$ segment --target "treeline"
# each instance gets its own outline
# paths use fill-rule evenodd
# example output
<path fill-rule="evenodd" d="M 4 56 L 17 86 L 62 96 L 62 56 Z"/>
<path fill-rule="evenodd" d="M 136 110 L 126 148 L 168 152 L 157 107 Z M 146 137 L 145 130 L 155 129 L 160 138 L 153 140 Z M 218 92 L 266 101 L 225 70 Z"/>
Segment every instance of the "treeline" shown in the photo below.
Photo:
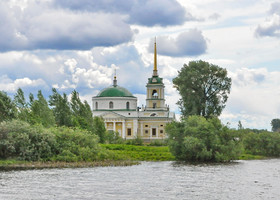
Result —
<path fill-rule="evenodd" d="M 43 95 L 40 89 L 37 94 L 37 98 L 36 99 L 32 93 L 29 94 L 29 100 L 26 100 L 23 90 L 19 88 L 14 96 L 13 100 L 4 92 L 0 91 L 0 122 L 13 119 L 17 119 L 28 123 L 32 125 L 40 124 L 47 128 L 55 126 L 59 126 L 72 127 L 83 129 L 88 131 L 99 136 L 99 142 L 104 143 L 106 138 L 106 130 L 103 123 L 102 119 L 97 117 L 93 118 L 91 109 L 89 104 L 85 101 L 82 102 L 77 91 L 73 91 L 70 96 L 70 100 L 69 102 L 68 97 L 64 92 L 61 96 L 55 88 L 52 89 L 52 95 L 50 95 L 48 102 Z"/>
<path fill-rule="evenodd" d="M 24 92 L 19 87 L 13 99 L 8 96 L 5 92 L 0 92 L 0 158 L 5 159 L 14 159 L 32 161 L 47 161 L 51 160 L 56 161 L 90 161 L 106 159 L 116 159 L 116 156 L 101 147 L 98 143 L 106 143 L 123 142 L 121 138 L 114 133 L 106 131 L 103 119 L 98 117 L 92 117 L 92 112 L 90 106 L 86 101 L 82 102 L 77 91 L 73 91 L 69 99 L 65 93 L 61 95 L 56 89 L 53 89 L 48 102 L 39 89 L 36 98 L 30 93 L 28 102 L 25 98 Z"/>
<path fill-rule="evenodd" d="M 188 118 L 184 119 L 180 122 L 173 122 L 167 125 L 166 130 L 169 134 L 169 145 L 171 151 L 177 160 L 196 162 L 225 162 L 239 159 L 241 155 L 246 156 L 246 154 L 253 155 L 257 155 L 271 157 L 280 157 L 280 132 L 270 132 L 265 130 L 243 129 L 244 128 L 237 130 L 231 129 L 221 123 L 219 119 L 215 117 L 209 118 L 207 119 L 201 116 L 189 116 Z"/>

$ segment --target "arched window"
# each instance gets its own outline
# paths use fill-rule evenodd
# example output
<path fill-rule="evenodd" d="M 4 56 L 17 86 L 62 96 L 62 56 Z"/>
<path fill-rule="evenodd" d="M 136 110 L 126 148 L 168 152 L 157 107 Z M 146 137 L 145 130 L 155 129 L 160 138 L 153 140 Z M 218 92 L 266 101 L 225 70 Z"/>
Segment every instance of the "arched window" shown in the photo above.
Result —
<path fill-rule="evenodd" d="M 152 98 L 158 98 L 158 95 L 157 90 L 153 90 L 152 94 Z"/>
<path fill-rule="evenodd" d="M 112 109 L 113 109 L 113 102 L 109 102 L 109 108 Z"/>
<path fill-rule="evenodd" d="M 156 108 L 156 103 L 153 103 L 153 108 Z"/>
<path fill-rule="evenodd" d="M 95 105 L 96 110 L 98 110 L 98 102 L 96 102 Z"/>
<path fill-rule="evenodd" d="M 130 105 L 128 101 L 126 104 L 126 109 L 129 110 L 130 109 Z"/>

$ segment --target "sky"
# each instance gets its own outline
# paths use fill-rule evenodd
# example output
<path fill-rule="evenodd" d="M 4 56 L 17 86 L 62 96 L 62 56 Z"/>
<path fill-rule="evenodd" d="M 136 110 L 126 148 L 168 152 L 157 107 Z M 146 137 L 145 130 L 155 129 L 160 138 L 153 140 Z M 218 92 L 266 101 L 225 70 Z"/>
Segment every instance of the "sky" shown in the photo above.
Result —
<path fill-rule="evenodd" d="M 147 79 L 152 76 L 153 64 L 153 45 L 155 37 L 157 41 L 158 65 L 159 75 L 164 78 L 166 102 L 179 117 L 180 111 L 176 103 L 181 97 L 173 86 L 172 81 L 186 62 L 194 60 L 203 60 L 227 69 L 228 76 L 232 78 L 232 86 L 226 106 L 220 117 L 223 123 L 236 129 L 240 120 L 244 128 L 251 128 L 271 130 L 270 121 L 275 118 L 280 118 L 280 1 L 270 0 L 131 0 L 6 0 L 0 0 L 0 90 L 6 91 L 12 98 L 19 86 L 28 97 L 29 93 L 37 94 L 38 90 L 42 90 L 43 94 L 47 99 L 54 87 L 61 93 L 71 94 L 72 90 L 77 90 L 80 94 L 81 99 L 86 100 L 91 104 L 91 97 L 97 95 L 100 90 L 111 85 L 115 69 L 117 73 L 118 85 L 125 87 L 138 97 L 138 106 L 145 105 Z"/>

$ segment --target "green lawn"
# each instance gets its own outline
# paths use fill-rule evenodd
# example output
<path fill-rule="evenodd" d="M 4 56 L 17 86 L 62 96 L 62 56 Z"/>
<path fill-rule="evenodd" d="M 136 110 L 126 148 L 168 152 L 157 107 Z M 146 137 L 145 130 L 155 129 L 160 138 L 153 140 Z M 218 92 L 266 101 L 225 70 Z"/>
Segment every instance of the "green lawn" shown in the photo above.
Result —
<path fill-rule="evenodd" d="M 175 160 L 175 158 L 170 152 L 168 147 L 166 146 L 137 146 L 133 145 L 117 144 L 102 144 L 101 146 L 111 152 L 118 157 L 116 158 L 119 159 L 127 160 L 146 161 L 170 161 Z"/>

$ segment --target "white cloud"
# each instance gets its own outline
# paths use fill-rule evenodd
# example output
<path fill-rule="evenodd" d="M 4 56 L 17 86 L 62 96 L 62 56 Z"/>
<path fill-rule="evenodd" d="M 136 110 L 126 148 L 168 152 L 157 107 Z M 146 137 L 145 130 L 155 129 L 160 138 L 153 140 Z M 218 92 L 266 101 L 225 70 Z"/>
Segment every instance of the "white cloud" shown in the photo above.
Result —
<path fill-rule="evenodd" d="M 244 127 L 249 128 L 270 129 L 270 121 L 274 118 L 278 118 L 280 115 L 280 72 L 268 72 L 265 68 L 259 69 L 251 69 L 243 68 L 229 73 L 232 78 L 233 82 L 232 88 L 226 108 L 220 118 L 224 121 L 228 121 L 236 127 L 238 121 L 240 120 L 244 126 Z"/>
<path fill-rule="evenodd" d="M 196 29 L 191 29 L 191 30 L 180 33 L 176 38 L 174 38 L 166 36 L 161 36 L 157 37 L 157 42 L 159 46 L 161 47 L 157 49 L 158 54 L 169 56 L 174 56 L 178 57 L 183 56 L 197 56 L 205 53 L 207 48 L 207 43 L 201 31 Z M 153 52 L 154 42 L 152 39 L 150 42 L 149 48 L 150 52 Z"/>
<path fill-rule="evenodd" d="M 58 9 L 54 8 L 47 2 L 29 1 L 25 9 L 21 9 L 13 4 L 9 5 L 8 2 L 0 2 L 0 13 L 1 23 L 0 30 L 1 34 L 0 41 L 0 51 L 25 50 L 48 49 L 83 49 L 81 50 L 90 49 L 95 46 L 109 46 L 127 42 L 131 40 L 133 33 L 129 25 L 124 22 L 123 17 L 119 14 L 114 14 L 98 12 L 97 13 L 81 12 L 76 12 L 65 9 Z"/>
<path fill-rule="evenodd" d="M 66 59 L 68 60 L 63 63 L 67 66 L 68 66 L 70 72 L 73 73 L 74 73 L 75 69 L 77 66 L 77 61 L 73 58 L 69 59 Z"/>
<path fill-rule="evenodd" d="M 257 36 L 267 36 L 276 37 L 280 37 L 280 16 L 278 14 L 274 14 L 270 17 L 264 22 L 259 25 L 258 26 L 255 32 Z"/>
<path fill-rule="evenodd" d="M 22 88 L 23 89 L 29 87 L 41 87 L 46 88 L 48 87 L 45 82 L 41 79 L 32 80 L 26 77 L 19 79 L 14 80 L 14 81 L 7 76 L 5 75 L 0 78 L 0 90 L 2 90 L 8 92 L 15 92 L 18 88 Z"/>

